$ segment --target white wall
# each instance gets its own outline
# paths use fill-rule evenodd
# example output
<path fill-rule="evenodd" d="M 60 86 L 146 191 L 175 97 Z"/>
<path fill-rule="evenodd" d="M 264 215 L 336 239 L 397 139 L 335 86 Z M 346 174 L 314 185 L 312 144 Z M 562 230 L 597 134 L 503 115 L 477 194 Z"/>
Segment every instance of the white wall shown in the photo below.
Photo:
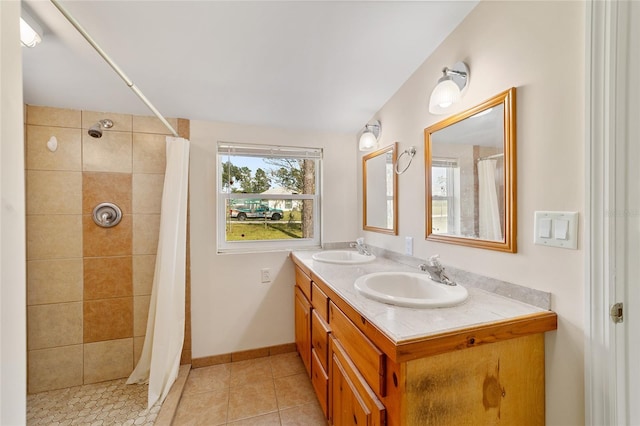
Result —
<path fill-rule="evenodd" d="M 24 151 L 23 125 L 24 119 L 22 92 L 22 54 L 20 50 L 19 31 L 20 1 L 0 1 L 0 196 L 1 200 L 0 217 L 0 409 L 0 425 L 15 425 L 24 424 L 26 420 L 26 281 L 25 240 Z"/>
<path fill-rule="evenodd" d="M 318 147 L 324 149 L 322 181 L 323 190 L 322 207 L 323 243 L 355 240 L 357 231 L 356 166 L 355 135 L 316 133 L 234 124 L 191 121 L 190 205 L 192 344 L 193 357 L 197 358 L 294 342 L 293 285 L 293 267 L 285 251 L 238 254 L 216 254 L 216 145 L 218 141 L 261 144 Z M 260 283 L 260 268 L 271 268 L 273 282 L 269 284 Z"/>
<path fill-rule="evenodd" d="M 366 232 L 368 243 L 398 252 L 404 252 L 404 236 L 413 236 L 415 240 L 415 255 L 422 258 L 438 253 L 445 264 L 529 287 L 551 292 L 553 309 L 559 316 L 558 330 L 546 334 L 546 377 L 547 425 L 575 425 L 584 423 L 583 336 L 583 286 L 585 262 L 581 234 L 578 251 L 532 245 L 534 210 L 577 211 L 584 214 L 585 186 L 584 166 L 585 6 L 583 2 L 510 2 L 482 1 L 376 115 L 383 127 L 381 147 L 399 140 L 401 151 L 414 144 L 418 149 L 417 159 L 399 181 L 399 237 Z M 451 108 L 451 114 L 464 110 L 512 86 L 517 87 L 517 161 L 518 254 L 509 254 L 425 241 L 424 150 L 423 129 L 447 117 L 429 115 L 428 98 L 444 66 L 451 66 L 460 59 L 470 66 L 470 85 L 461 103 Z"/>

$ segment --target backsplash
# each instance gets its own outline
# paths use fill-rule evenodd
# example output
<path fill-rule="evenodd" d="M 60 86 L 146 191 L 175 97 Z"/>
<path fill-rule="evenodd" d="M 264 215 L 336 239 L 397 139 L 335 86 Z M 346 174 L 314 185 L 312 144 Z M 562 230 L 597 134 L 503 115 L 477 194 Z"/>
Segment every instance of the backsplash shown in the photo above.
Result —
<path fill-rule="evenodd" d="M 452 267 L 446 266 L 446 261 L 440 260 L 444 265 L 448 276 L 455 282 L 458 282 L 464 286 L 477 288 L 506 297 L 526 303 L 547 310 L 551 310 L 551 293 L 538 290 L 488 277 L 477 274 Z M 368 247 L 374 255 L 387 258 L 402 264 L 408 266 L 418 269 L 419 265 L 426 262 L 427 260 L 405 255 L 378 247 L 368 245 Z M 332 250 L 349 248 L 350 242 L 336 242 L 323 244 L 323 249 L 328 250 Z"/>

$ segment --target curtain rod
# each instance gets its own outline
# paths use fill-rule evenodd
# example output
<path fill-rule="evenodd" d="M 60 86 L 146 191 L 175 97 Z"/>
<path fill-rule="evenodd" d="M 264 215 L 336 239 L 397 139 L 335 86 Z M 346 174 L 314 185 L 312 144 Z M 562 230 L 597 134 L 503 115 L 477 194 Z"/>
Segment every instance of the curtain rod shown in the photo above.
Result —
<path fill-rule="evenodd" d="M 153 113 L 173 135 L 175 137 L 179 137 L 178 133 L 164 117 L 146 97 L 133 82 L 93 39 L 75 18 L 56 0 L 50 0 L 51 2 L 61 13 L 76 29 L 121 78 L 126 84 Z"/>
<path fill-rule="evenodd" d="M 484 157 L 480 157 L 475 161 L 480 161 L 497 158 L 505 156 L 504 155 L 504 153 L 501 153 L 497 154 L 491 155 Z"/>

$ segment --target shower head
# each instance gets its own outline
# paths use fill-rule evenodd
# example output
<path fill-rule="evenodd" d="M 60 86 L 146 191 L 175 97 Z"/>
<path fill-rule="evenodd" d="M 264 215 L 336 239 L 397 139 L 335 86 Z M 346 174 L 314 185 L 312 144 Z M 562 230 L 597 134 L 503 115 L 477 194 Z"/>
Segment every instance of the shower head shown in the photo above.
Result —
<path fill-rule="evenodd" d="M 113 127 L 113 121 L 109 119 L 104 119 L 99 121 L 93 125 L 89 128 L 88 133 L 91 137 L 96 138 L 101 138 L 102 136 L 102 128 L 107 129 Z"/>

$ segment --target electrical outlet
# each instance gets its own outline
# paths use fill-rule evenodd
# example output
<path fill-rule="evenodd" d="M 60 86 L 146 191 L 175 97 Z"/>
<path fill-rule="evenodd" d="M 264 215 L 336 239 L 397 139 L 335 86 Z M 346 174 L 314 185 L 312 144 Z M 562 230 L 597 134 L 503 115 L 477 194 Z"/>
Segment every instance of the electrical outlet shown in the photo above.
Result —
<path fill-rule="evenodd" d="M 413 237 L 408 236 L 406 237 L 405 238 L 405 255 L 410 256 L 414 255 L 413 254 Z"/>
<path fill-rule="evenodd" d="M 264 283 L 269 283 L 272 281 L 271 278 L 271 273 L 269 268 L 264 268 L 260 270 L 261 274 L 261 282 Z"/>

